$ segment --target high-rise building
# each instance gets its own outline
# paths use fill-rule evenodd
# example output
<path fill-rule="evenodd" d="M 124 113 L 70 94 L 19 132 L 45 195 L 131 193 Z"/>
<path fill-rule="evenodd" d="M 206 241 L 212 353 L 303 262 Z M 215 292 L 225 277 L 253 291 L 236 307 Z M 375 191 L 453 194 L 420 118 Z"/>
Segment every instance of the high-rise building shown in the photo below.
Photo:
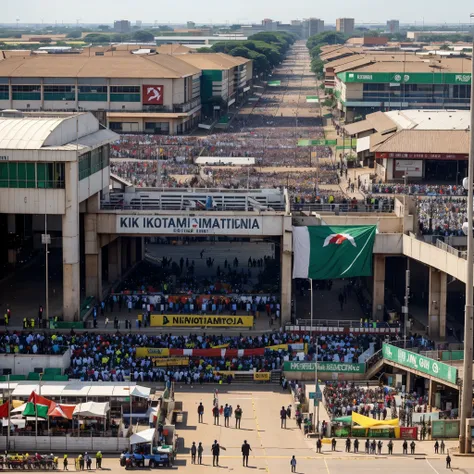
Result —
<path fill-rule="evenodd" d="M 278 24 L 279 23 L 270 19 L 267 18 L 262 20 L 262 26 L 265 31 L 277 31 Z"/>
<path fill-rule="evenodd" d="M 142 27 L 142 20 L 136 20 L 135 25 L 135 27 L 141 29 Z"/>
<path fill-rule="evenodd" d="M 355 22 L 354 18 L 338 18 L 336 21 L 336 31 L 346 34 L 352 34 L 354 31 Z"/>
<path fill-rule="evenodd" d="M 196 25 L 196 23 L 192 21 L 187 21 L 187 29 L 195 29 Z"/>
<path fill-rule="evenodd" d="M 386 31 L 390 33 L 398 33 L 400 29 L 400 24 L 399 20 L 388 20 L 387 23 L 386 27 Z"/>
<path fill-rule="evenodd" d="M 324 20 L 321 20 L 317 18 L 311 18 L 307 19 L 303 19 L 303 37 L 305 38 L 309 38 L 309 37 L 320 33 L 324 31 Z"/>
<path fill-rule="evenodd" d="M 118 33 L 126 33 L 130 32 L 131 28 L 131 22 L 128 20 L 117 20 L 115 21 L 114 22 L 114 31 Z"/>

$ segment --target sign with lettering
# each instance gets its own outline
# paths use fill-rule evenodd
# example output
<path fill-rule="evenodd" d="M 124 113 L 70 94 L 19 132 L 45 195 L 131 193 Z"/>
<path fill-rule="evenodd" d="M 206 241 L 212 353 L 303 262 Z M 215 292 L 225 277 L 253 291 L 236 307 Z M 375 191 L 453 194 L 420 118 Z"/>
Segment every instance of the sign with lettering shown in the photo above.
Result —
<path fill-rule="evenodd" d="M 374 73 L 361 73 L 348 71 L 337 74 L 338 79 L 345 83 L 388 83 L 392 87 L 402 84 L 460 84 L 469 85 L 471 82 L 471 73 L 444 73 L 440 70 L 439 72 L 416 73 L 396 72 Z"/>
<path fill-rule="evenodd" d="M 151 315 L 150 322 L 150 326 L 155 327 L 244 327 L 249 328 L 253 327 L 254 320 L 254 316 L 240 316 L 190 315 L 177 315 Z"/>
<path fill-rule="evenodd" d="M 254 372 L 253 377 L 255 382 L 256 381 L 270 381 L 271 377 L 271 373 L 269 372 Z"/>
<path fill-rule="evenodd" d="M 444 363 L 438 361 L 389 344 L 383 344 L 382 350 L 383 356 L 386 359 L 397 363 L 405 367 L 410 368 L 439 379 L 455 384 L 457 383 L 457 369 Z"/>
<path fill-rule="evenodd" d="M 189 234 L 196 235 L 281 235 L 282 231 L 282 223 L 279 217 L 275 216 L 268 217 L 258 216 L 247 216 L 241 217 L 227 216 L 204 216 L 154 215 L 143 216 L 129 215 L 117 215 L 116 226 L 116 232 L 122 234 L 148 234 L 163 235 L 178 234 L 185 235 Z"/>
<path fill-rule="evenodd" d="M 363 373 L 365 373 L 365 364 L 355 363 L 333 362 L 318 362 L 318 372 Z M 283 371 L 294 372 L 315 372 L 315 363 L 312 362 L 284 361 Z"/>

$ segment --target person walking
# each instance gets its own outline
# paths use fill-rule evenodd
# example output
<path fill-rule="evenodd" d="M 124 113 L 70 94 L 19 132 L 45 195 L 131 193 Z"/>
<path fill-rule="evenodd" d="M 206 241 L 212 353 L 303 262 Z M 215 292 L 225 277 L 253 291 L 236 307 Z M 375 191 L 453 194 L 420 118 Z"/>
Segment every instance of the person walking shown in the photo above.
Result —
<path fill-rule="evenodd" d="M 283 405 L 280 411 L 281 427 L 282 429 L 286 429 L 286 425 L 287 413 L 286 409 Z"/>
<path fill-rule="evenodd" d="M 359 440 L 357 439 L 355 439 L 354 444 L 354 453 L 358 453 L 359 444 Z"/>
<path fill-rule="evenodd" d="M 377 444 L 378 454 L 379 455 L 383 454 L 382 453 L 382 449 L 383 443 L 380 439 Z"/>
<path fill-rule="evenodd" d="M 451 458 L 449 454 L 449 452 L 446 457 L 446 469 L 451 469 Z"/>
<path fill-rule="evenodd" d="M 64 454 L 63 459 L 63 470 L 68 470 L 68 455 L 66 454 Z"/>
<path fill-rule="evenodd" d="M 294 473 L 296 472 L 296 468 L 297 462 L 294 454 L 290 460 L 291 472 Z"/>
<path fill-rule="evenodd" d="M 439 444 L 438 440 L 436 440 L 434 446 L 434 450 L 435 454 L 438 454 L 439 450 Z"/>
<path fill-rule="evenodd" d="M 213 467 L 218 467 L 219 465 L 220 446 L 216 439 L 214 442 L 214 443 L 211 448 L 212 453 L 213 457 Z"/>
<path fill-rule="evenodd" d="M 217 405 L 215 405 L 212 410 L 214 419 L 214 425 L 219 425 L 219 409 Z"/>
<path fill-rule="evenodd" d="M 204 406 L 203 405 L 201 401 L 197 409 L 198 417 L 198 421 L 199 423 L 203 423 Z"/>
<path fill-rule="evenodd" d="M 337 442 L 335 438 L 333 438 L 331 442 L 332 451 L 336 451 L 336 444 Z"/>
<path fill-rule="evenodd" d="M 445 452 L 445 445 L 444 440 L 442 440 L 440 446 L 440 450 L 441 454 L 444 454 Z"/>
<path fill-rule="evenodd" d="M 196 460 L 197 448 L 195 443 L 193 440 L 191 448 L 191 464 L 196 464 Z"/>
<path fill-rule="evenodd" d="M 244 442 L 241 448 L 241 450 L 243 458 L 243 465 L 244 467 L 248 467 L 248 461 L 249 455 L 252 450 L 250 446 L 247 442 L 247 440 L 244 440 Z"/>
<path fill-rule="evenodd" d="M 414 441 L 413 440 L 410 444 L 411 454 L 414 455 L 415 453 L 415 447 L 416 445 Z"/>
<path fill-rule="evenodd" d="M 346 441 L 346 452 L 350 452 L 351 448 L 351 442 L 350 438 L 347 438 Z"/>
<path fill-rule="evenodd" d="M 202 464 L 202 460 L 203 450 L 202 442 L 199 442 L 197 449 L 197 454 L 198 464 Z"/>
<path fill-rule="evenodd" d="M 365 454 L 369 454 L 370 446 L 370 442 L 368 438 L 365 443 Z"/>
<path fill-rule="evenodd" d="M 241 425 L 241 420 L 243 411 L 242 410 L 239 405 L 238 404 L 234 412 L 235 418 L 235 427 L 236 429 L 240 429 Z"/>
<path fill-rule="evenodd" d="M 389 455 L 393 455 L 393 442 L 391 439 L 388 443 L 388 453 Z"/>

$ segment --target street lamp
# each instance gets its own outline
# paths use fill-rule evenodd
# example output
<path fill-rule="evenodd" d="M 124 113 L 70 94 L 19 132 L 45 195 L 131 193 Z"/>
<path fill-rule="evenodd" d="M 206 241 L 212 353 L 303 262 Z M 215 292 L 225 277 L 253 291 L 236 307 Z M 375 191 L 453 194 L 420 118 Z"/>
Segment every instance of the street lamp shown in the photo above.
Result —
<path fill-rule="evenodd" d="M 470 149 L 468 167 L 468 178 L 467 187 L 468 191 L 467 202 L 467 263 L 466 286 L 464 338 L 463 382 L 461 392 L 460 430 L 459 441 L 459 453 L 470 453 L 472 448 L 470 437 L 466 437 L 467 424 L 467 419 L 472 417 L 473 351 L 473 338 L 474 334 L 473 327 L 474 275 L 474 264 L 473 229 L 472 225 L 473 221 L 473 206 L 474 188 L 473 184 L 474 178 L 474 136 L 473 132 L 474 120 L 474 53 L 471 59 L 471 86 L 470 109 Z M 473 40 L 473 54 L 474 52 L 474 38 Z M 471 13 L 470 17 L 473 18 L 474 14 Z"/>

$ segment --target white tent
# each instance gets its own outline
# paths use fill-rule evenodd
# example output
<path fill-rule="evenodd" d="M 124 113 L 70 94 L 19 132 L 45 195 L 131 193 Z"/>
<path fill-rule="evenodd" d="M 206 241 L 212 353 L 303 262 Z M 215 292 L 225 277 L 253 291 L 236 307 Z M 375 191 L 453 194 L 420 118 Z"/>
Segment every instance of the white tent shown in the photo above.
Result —
<path fill-rule="evenodd" d="M 148 429 L 132 435 L 130 438 L 130 444 L 132 445 L 144 443 L 152 443 L 154 439 L 156 431 L 153 427 L 152 429 Z"/>
<path fill-rule="evenodd" d="M 93 402 L 87 402 L 85 403 L 81 403 L 77 405 L 74 411 L 73 415 L 83 417 L 99 417 L 104 418 L 107 416 L 107 412 L 110 410 L 110 406 L 108 402 L 103 403 Z"/>
<path fill-rule="evenodd" d="M 25 409 L 27 404 L 25 403 L 13 409 L 12 408 L 11 413 L 23 413 L 23 412 Z"/>
<path fill-rule="evenodd" d="M 136 385 L 131 392 L 131 395 L 139 398 L 143 398 L 148 399 L 150 396 L 151 388 L 147 387 Z"/>

